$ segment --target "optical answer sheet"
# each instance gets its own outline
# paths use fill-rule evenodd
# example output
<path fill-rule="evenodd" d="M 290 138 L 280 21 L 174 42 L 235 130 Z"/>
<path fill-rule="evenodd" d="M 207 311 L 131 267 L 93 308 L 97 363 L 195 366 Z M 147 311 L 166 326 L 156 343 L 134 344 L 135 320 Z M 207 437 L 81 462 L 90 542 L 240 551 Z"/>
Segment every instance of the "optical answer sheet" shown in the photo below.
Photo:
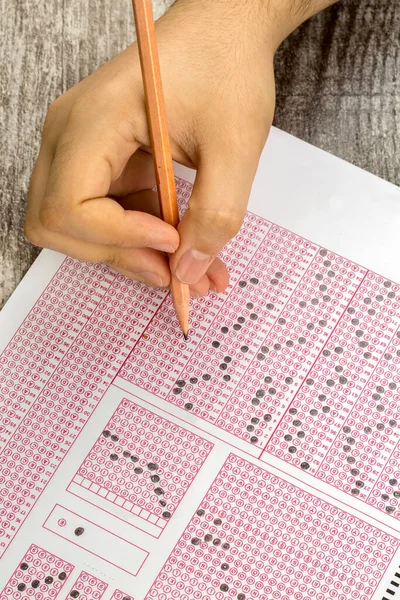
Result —
<path fill-rule="evenodd" d="M 400 223 L 400 190 L 275 129 L 262 158 L 242 230 L 222 253 L 232 279 L 227 293 L 193 302 L 189 342 L 183 341 L 168 294 L 131 282 L 102 266 L 84 263 L 44 250 L 0 315 L 0 600 L 152 600 L 309 600 L 373 600 L 400 599 L 400 274 L 397 237 Z M 194 173 L 178 168 L 176 182 L 182 209 L 190 196 Z"/>

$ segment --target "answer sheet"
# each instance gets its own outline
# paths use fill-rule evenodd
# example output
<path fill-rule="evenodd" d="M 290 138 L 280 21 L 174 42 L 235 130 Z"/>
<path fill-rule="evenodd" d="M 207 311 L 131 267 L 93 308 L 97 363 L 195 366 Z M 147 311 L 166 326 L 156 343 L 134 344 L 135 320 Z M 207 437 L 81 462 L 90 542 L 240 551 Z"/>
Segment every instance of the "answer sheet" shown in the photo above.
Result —
<path fill-rule="evenodd" d="M 189 341 L 182 338 L 168 292 L 153 290 L 120 276 L 103 265 L 87 264 L 44 250 L 0 315 L 0 600 L 175 600 L 376 600 L 400 598 L 400 269 L 399 257 L 400 189 L 274 129 L 261 160 L 243 229 L 221 254 L 230 271 L 231 285 L 223 296 L 213 294 L 192 303 Z M 190 196 L 194 173 L 178 167 L 176 181 L 182 211 Z"/>

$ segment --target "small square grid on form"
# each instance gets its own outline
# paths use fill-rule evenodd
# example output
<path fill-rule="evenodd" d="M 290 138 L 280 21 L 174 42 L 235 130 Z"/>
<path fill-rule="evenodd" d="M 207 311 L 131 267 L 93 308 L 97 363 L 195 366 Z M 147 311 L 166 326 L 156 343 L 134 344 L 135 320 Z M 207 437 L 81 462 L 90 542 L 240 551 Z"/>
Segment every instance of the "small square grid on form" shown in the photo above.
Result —
<path fill-rule="evenodd" d="M 155 524 L 170 519 L 213 447 L 212 443 L 180 426 L 124 398 L 110 419 L 72 481 L 96 494 L 115 503 L 122 508 L 144 518 L 156 517 Z"/>

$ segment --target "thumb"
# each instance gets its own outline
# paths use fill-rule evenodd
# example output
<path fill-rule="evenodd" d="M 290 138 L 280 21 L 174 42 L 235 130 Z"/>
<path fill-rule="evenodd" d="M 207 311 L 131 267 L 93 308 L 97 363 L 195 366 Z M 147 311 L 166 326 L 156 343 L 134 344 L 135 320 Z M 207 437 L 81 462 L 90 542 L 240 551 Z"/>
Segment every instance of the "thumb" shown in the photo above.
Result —
<path fill-rule="evenodd" d="M 243 160 L 243 157 L 227 160 L 220 156 L 207 159 L 200 164 L 188 208 L 181 221 L 178 228 L 181 241 L 179 248 L 171 259 L 171 269 L 180 281 L 190 285 L 197 283 L 207 271 L 214 259 L 225 245 L 229 241 L 236 235 L 242 224 L 259 158 Z"/>

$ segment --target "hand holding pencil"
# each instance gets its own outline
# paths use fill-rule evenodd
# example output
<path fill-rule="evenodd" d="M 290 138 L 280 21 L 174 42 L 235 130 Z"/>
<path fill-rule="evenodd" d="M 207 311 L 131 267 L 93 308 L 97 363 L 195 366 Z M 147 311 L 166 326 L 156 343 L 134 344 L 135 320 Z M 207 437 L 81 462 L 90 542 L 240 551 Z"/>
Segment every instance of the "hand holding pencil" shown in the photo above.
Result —
<path fill-rule="evenodd" d="M 290 22 L 284 12 L 286 1 L 276 0 L 276 22 L 269 21 L 271 4 L 257 0 L 249 11 L 246 3 L 227 0 L 178 0 L 156 25 L 172 159 L 198 171 L 189 206 L 178 227 L 161 220 L 159 200 L 153 190 L 156 184 L 138 47 L 136 42 L 56 100 L 50 108 L 44 128 L 41 148 L 30 184 L 25 234 L 32 242 L 89 262 L 104 262 L 123 275 L 157 287 L 170 286 L 172 277 L 189 286 L 191 295 L 197 298 L 211 291 L 223 292 L 228 284 L 228 271 L 216 256 L 240 228 L 261 151 L 265 143 L 273 116 L 274 100 L 273 58 L 276 47 L 295 25 L 295 15 L 302 21 L 308 14 L 292 13 Z M 231 248 L 232 260 L 240 264 L 242 250 L 240 239 Z"/>

